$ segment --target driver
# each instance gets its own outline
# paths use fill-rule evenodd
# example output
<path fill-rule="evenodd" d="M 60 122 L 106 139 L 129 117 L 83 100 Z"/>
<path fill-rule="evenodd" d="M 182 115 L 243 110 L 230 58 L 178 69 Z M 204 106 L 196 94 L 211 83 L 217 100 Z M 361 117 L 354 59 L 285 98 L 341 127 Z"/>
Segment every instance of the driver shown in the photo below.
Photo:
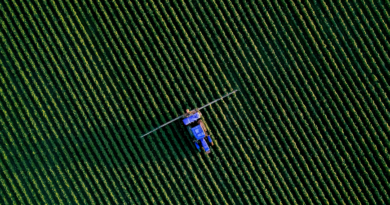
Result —
<path fill-rule="evenodd" d="M 192 113 L 191 112 L 189 109 L 186 109 L 185 117 L 189 117 Z"/>

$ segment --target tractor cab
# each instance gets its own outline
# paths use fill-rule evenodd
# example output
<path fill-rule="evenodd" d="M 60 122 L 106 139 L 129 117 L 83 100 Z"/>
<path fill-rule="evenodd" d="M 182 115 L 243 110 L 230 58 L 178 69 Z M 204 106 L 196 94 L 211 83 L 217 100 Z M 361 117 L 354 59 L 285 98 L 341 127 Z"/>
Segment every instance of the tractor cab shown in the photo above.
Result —
<path fill-rule="evenodd" d="M 189 111 L 187 109 L 186 116 L 183 120 L 184 125 L 186 125 L 189 132 L 192 138 L 192 142 L 198 150 L 200 153 L 202 148 L 202 150 L 206 151 L 204 152 L 208 154 L 210 153 L 210 149 L 208 144 L 207 141 L 212 145 L 214 144 L 211 139 L 210 136 L 207 131 L 208 131 L 204 123 L 201 118 L 202 114 L 198 111 L 197 110 Z"/>

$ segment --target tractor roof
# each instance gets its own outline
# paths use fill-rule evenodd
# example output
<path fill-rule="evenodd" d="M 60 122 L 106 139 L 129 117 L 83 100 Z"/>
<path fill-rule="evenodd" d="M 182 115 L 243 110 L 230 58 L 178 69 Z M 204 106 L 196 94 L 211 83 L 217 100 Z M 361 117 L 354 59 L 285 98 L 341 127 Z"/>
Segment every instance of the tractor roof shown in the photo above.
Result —
<path fill-rule="evenodd" d="M 191 129 L 194 135 L 197 140 L 203 139 L 205 136 L 205 134 L 201 126 L 202 125 L 198 125 L 192 128 Z"/>
<path fill-rule="evenodd" d="M 201 113 L 197 112 L 196 113 L 188 117 L 183 119 L 183 123 L 186 125 L 187 125 L 199 119 L 200 118 L 200 114 Z"/>

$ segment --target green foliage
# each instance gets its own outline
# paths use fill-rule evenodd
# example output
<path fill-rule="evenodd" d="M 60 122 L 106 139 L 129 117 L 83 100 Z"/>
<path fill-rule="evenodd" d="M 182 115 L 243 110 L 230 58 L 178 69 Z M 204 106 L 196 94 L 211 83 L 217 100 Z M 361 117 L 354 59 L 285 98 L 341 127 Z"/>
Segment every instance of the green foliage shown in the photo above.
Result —
<path fill-rule="evenodd" d="M 390 204 L 389 161 L 390 107 L 389 64 L 389 1 L 329 1 L 211 0 L 178 1 L 160 0 L 135 1 L 77 0 L 56 1 L 48 0 L 23 1 L 7 0 L 0 3 L 0 185 L 0 204 L 306 204 Z M 182 114 L 185 109 L 198 107 L 234 89 L 241 89 L 236 94 L 202 110 L 203 115 L 215 144 L 208 156 L 197 152 L 187 139 L 188 132 L 181 133 L 181 122 L 174 123 L 142 139 L 137 137 L 153 128 Z"/>

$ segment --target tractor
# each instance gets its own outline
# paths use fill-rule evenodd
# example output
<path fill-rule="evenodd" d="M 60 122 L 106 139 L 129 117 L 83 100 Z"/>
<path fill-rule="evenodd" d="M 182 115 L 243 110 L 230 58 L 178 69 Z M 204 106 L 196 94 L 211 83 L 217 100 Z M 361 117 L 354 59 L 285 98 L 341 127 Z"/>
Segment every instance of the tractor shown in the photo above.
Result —
<path fill-rule="evenodd" d="M 195 147 L 199 152 L 204 151 L 208 155 L 211 151 L 209 145 L 214 146 L 214 144 L 209 134 L 209 130 L 205 122 L 202 118 L 202 114 L 200 110 L 226 97 L 238 91 L 234 89 L 234 91 L 199 108 L 196 108 L 192 110 L 187 109 L 185 113 L 182 115 L 163 124 L 145 134 L 140 137 L 141 138 L 179 119 L 183 119 L 182 121 L 186 127 L 190 135 L 190 141 Z"/>
<path fill-rule="evenodd" d="M 200 153 L 202 149 L 203 151 L 208 154 L 210 153 L 210 149 L 208 145 L 209 142 L 213 147 L 214 144 L 208 132 L 208 130 L 207 126 L 203 120 L 202 121 L 202 116 L 201 112 L 197 109 L 190 111 L 187 109 L 185 114 L 187 116 L 182 120 L 187 129 L 190 134 L 191 138 L 192 139 L 190 139 Z"/>

